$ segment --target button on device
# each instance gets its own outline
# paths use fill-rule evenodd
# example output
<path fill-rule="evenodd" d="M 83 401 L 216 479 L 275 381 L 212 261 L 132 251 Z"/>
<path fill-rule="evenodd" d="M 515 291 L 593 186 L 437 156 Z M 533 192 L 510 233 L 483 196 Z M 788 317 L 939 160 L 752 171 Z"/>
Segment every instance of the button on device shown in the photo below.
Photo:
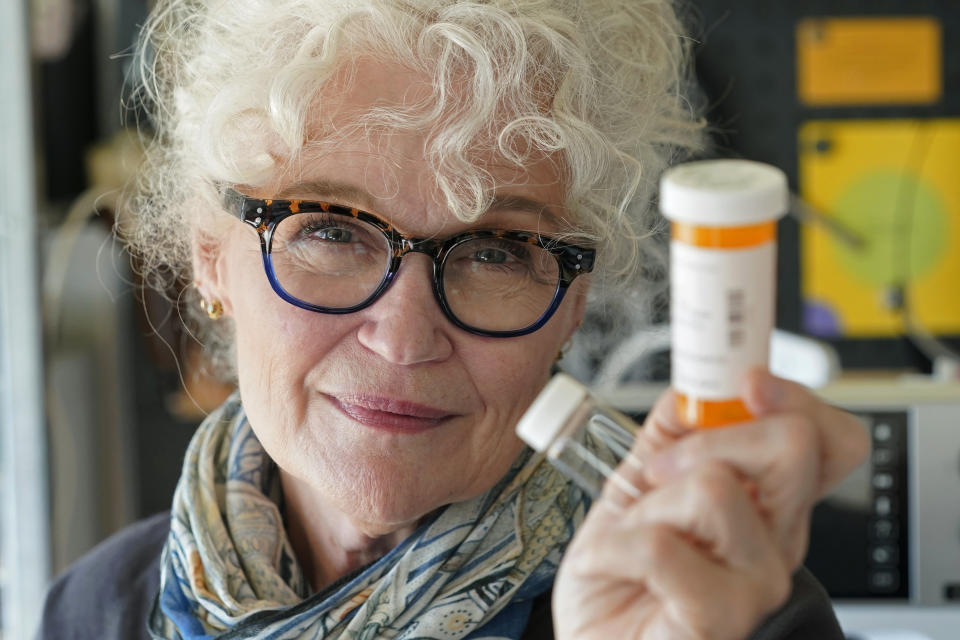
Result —
<path fill-rule="evenodd" d="M 886 467 L 892 465 L 894 461 L 894 452 L 891 448 L 885 447 L 876 447 L 873 451 L 872 458 L 874 467 Z"/>
<path fill-rule="evenodd" d="M 892 438 L 893 432 L 892 428 L 888 423 L 880 422 L 874 426 L 873 431 L 874 439 L 879 442 L 889 442 Z"/>
<path fill-rule="evenodd" d="M 877 570 L 871 573 L 868 578 L 869 584 L 869 589 L 874 592 L 881 593 L 886 593 L 895 592 L 899 586 L 899 575 L 897 571 L 893 569 Z"/>
<path fill-rule="evenodd" d="M 897 523 L 888 518 L 880 518 L 871 523 L 871 533 L 874 540 L 881 541 L 891 541 L 897 538 L 898 532 Z"/>
<path fill-rule="evenodd" d="M 896 547 L 885 545 L 875 547 L 871 550 L 870 559 L 873 565 L 892 566 L 897 564 L 898 556 L 898 551 Z"/>
<path fill-rule="evenodd" d="M 893 488 L 894 484 L 894 478 L 892 474 L 884 472 L 874 474 L 872 482 L 874 488 L 880 490 L 888 490 Z"/>
<path fill-rule="evenodd" d="M 874 511 L 879 516 L 890 516 L 893 512 L 893 503 L 889 495 L 878 495 L 874 501 Z"/>

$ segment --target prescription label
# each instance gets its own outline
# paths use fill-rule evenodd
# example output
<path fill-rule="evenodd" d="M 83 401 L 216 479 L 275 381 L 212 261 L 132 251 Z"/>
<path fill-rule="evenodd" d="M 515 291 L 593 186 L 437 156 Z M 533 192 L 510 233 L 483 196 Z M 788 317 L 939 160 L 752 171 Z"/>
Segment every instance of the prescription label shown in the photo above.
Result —
<path fill-rule="evenodd" d="M 770 334 L 773 329 L 775 277 L 775 245 L 772 241 L 750 248 L 736 250 L 703 248 L 674 241 L 671 245 L 671 288 L 672 378 L 675 389 L 681 393 L 707 400 L 725 400 L 739 397 L 741 379 L 751 367 L 768 364 Z"/>

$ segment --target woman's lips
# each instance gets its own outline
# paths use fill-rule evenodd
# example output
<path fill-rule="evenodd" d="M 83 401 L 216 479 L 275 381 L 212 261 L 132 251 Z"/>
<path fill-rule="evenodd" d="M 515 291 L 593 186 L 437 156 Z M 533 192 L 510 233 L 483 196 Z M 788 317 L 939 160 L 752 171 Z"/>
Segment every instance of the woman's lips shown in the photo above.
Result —
<path fill-rule="evenodd" d="M 414 433 L 437 427 L 442 421 L 455 415 L 446 411 L 417 403 L 372 396 L 355 396 L 328 396 L 334 405 L 348 417 L 367 426 L 392 431 Z"/>

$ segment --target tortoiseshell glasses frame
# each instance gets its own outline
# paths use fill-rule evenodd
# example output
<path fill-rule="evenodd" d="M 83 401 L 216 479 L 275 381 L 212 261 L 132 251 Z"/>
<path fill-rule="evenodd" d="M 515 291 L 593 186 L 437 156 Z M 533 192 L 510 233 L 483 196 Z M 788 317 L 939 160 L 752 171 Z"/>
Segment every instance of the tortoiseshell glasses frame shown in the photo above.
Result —
<path fill-rule="evenodd" d="M 264 268 L 271 286 L 278 296 L 293 305 L 311 311 L 328 314 L 346 314 L 358 311 L 371 305 L 384 294 L 396 277 L 403 257 L 412 252 L 422 253 L 432 258 L 433 268 L 432 287 L 435 298 L 447 318 L 456 326 L 473 334 L 490 337 L 505 338 L 526 335 L 543 327 L 557 310 L 570 286 L 577 277 L 593 270 L 596 249 L 572 244 L 527 231 L 492 229 L 475 229 L 442 239 L 412 237 L 399 233 L 391 224 L 372 214 L 358 209 L 322 201 L 262 199 L 248 197 L 228 186 L 221 190 L 225 210 L 256 230 L 259 236 Z M 326 216 L 340 216 L 365 223 L 380 231 L 391 251 L 381 280 L 374 290 L 359 302 L 345 307 L 321 306 L 301 299 L 288 292 L 277 278 L 272 257 L 272 247 L 275 229 L 282 221 L 294 215 L 321 212 Z M 508 330 L 490 330 L 464 321 L 456 315 L 447 298 L 443 284 L 445 262 L 456 247 L 476 239 L 506 240 L 538 247 L 552 255 L 557 265 L 557 279 L 552 299 L 536 320 L 524 326 Z M 491 300 L 490 313 L 496 313 L 496 300 Z"/>

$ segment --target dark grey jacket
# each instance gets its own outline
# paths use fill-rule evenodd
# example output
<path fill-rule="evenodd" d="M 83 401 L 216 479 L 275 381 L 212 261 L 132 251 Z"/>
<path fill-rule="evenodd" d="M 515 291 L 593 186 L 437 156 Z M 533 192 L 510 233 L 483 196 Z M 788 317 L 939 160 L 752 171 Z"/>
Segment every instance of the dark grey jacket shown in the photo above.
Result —
<path fill-rule="evenodd" d="M 169 513 L 162 513 L 132 525 L 102 543 L 67 570 L 52 584 L 46 599 L 38 638 L 72 640 L 150 640 L 145 621 L 159 587 L 161 551 L 169 530 Z M 844 640 L 827 596 L 817 581 L 804 568 L 794 576 L 794 589 L 790 600 L 755 632 L 750 640 Z M 536 602 L 523 640 L 553 640 L 549 593 Z"/>

